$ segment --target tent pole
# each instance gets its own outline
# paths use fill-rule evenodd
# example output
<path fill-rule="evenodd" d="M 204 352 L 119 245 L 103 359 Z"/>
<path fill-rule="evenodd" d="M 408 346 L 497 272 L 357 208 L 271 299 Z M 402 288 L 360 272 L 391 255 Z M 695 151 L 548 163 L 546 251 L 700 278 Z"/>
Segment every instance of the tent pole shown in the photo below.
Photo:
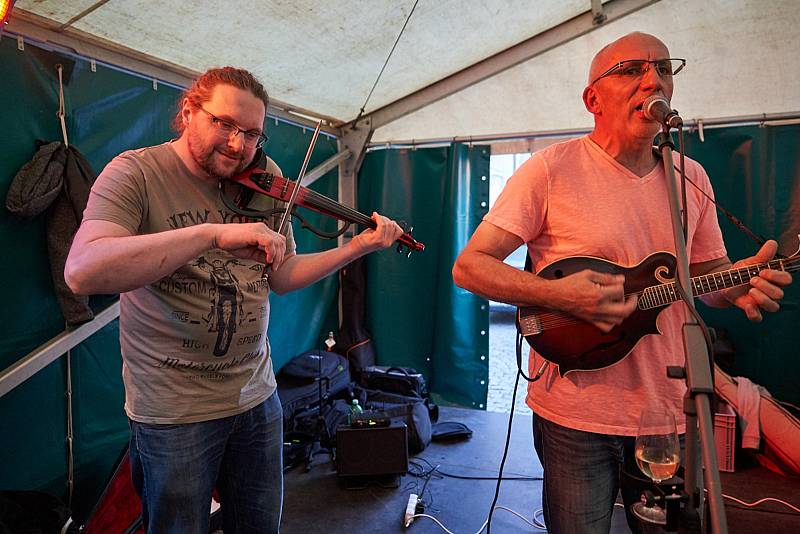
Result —
<path fill-rule="evenodd" d="M 347 151 L 351 156 L 339 161 L 339 173 L 338 198 L 340 203 L 349 207 L 356 208 L 356 197 L 357 175 L 366 153 L 367 146 L 374 131 L 371 118 L 366 118 L 353 125 L 349 125 L 343 128 L 338 139 L 339 155 Z M 338 237 L 338 245 L 342 246 L 351 239 L 354 234 L 349 230 Z M 341 285 L 338 297 L 338 308 L 340 325 L 343 317 Z"/>
<path fill-rule="evenodd" d="M 601 17 L 597 17 L 597 10 L 589 9 L 581 14 L 461 70 L 369 113 L 364 116 L 373 118 L 372 126 L 376 129 L 444 98 L 571 41 L 594 30 L 656 3 L 659 0 L 610 0 L 602 5 Z"/>
<path fill-rule="evenodd" d="M 67 469 L 68 477 L 67 481 L 68 489 L 68 500 L 67 505 L 71 510 L 74 487 L 74 439 L 73 416 L 73 402 L 72 379 L 71 368 L 72 362 L 71 349 L 66 352 L 66 411 L 67 433 L 66 437 L 67 445 Z"/>
<path fill-rule="evenodd" d="M 566 139 L 581 136 L 591 132 L 591 127 L 570 129 L 530 132 L 523 132 L 500 134 L 490 134 L 470 136 L 463 136 L 383 141 L 370 143 L 368 149 L 427 147 L 448 145 L 453 142 L 478 143 L 494 143 L 551 138 L 562 138 Z M 703 118 L 684 120 L 684 127 L 691 131 L 701 127 L 707 129 L 754 125 L 765 126 L 780 126 L 794 124 L 800 124 L 800 111 L 781 113 L 769 113 L 712 118 Z"/>
<path fill-rule="evenodd" d="M 115 302 L 96 315 L 94 319 L 77 327 L 69 328 L 38 347 L 16 362 L 0 372 L 0 398 L 42 369 L 82 342 L 119 316 L 119 300 Z"/>

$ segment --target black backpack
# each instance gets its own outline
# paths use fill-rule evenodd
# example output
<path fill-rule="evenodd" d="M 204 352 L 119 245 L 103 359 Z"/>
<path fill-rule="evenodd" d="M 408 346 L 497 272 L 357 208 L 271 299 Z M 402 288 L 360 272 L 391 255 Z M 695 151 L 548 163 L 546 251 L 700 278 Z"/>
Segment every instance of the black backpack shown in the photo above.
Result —
<path fill-rule="evenodd" d="M 362 369 L 359 374 L 358 383 L 367 389 L 376 390 L 407 396 L 414 396 L 422 398 L 428 398 L 427 384 L 423 375 L 411 367 L 399 367 L 369 366 Z"/>
<path fill-rule="evenodd" d="M 284 428 L 291 429 L 291 419 L 298 413 L 317 406 L 319 402 L 319 393 L 317 381 L 317 377 L 321 376 L 323 403 L 328 399 L 348 389 L 350 382 L 348 363 L 344 357 L 334 352 L 315 350 L 310 350 L 299 355 L 288 362 L 276 376 L 279 397 L 283 406 Z"/>

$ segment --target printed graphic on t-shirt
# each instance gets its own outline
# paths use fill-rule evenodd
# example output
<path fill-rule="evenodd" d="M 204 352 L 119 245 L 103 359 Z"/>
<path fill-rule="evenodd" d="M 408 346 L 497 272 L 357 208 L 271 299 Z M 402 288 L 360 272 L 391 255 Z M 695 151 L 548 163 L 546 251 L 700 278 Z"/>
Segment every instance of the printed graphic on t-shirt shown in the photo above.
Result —
<path fill-rule="evenodd" d="M 237 324 L 241 324 L 244 320 L 244 312 L 242 307 L 243 297 L 238 285 L 239 281 L 229 268 L 233 265 L 242 265 L 237 259 L 230 259 L 225 261 L 218 259 L 208 260 L 203 256 L 199 256 L 193 265 L 205 271 L 209 274 L 211 285 L 209 289 L 210 305 L 209 314 L 203 319 L 208 323 L 208 332 L 217 332 L 216 340 L 213 350 L 213 354 L 218 357 L 224 356 L 227 352 L 237 328 Z"/>
<path fill-rule="evenodd" d="M 268 284 L 247 279 L 260 276 L 260 265 L 230 257 L 219 250 L 212 250 L 196 258 L 183 269 L 160 280 L 154 286 L 160 293 L 171 296 L 168 318 L 171 323 L 178 325 L 180 334 L 174 337 L 175 344 L 165 349 L 159 357 L 158 368 L 187 371 L 185 378 L 192 380 L 206 380 L 221 381 L 227 378 L 227 371 L 232 371 L 261 357 L 264 353 L 265 337 L 263 326 L 268 315 L 267 295 L 269 291 Z M 213 354 L 214 362 L 206 359 Z"/>
<path fill-rule="evenodd" d="M 266 323 L 269 312 L 267 297 L 269 293 L 268 280 L 261 276 L 264 267 L 262 263 L 237 258 L 220 249 L 212 249 L 190 261 L 183 267 L 152 285 L 159 299 L 167 305 L 164 318 L 176 327 L 174 336 L 166 336 L 167 343 L 155 351 L 158 369 L 181 372 L 183 379 L 221 382 L 240 375 L 243 369 L 256 366 L 265 353 L 266 343 Z M 245 223 L 251 221 L 222 207 L 182 209 L 183 203 L 176 203 L 163 215 L 157 218 L 166 223 L 146 230 L 178 229 L 204 223 Z"/>
<path fill-rule="evenodd" d="M 226 224 L 231 223 L 240 223 L 253 222 L 253 220 L 245 216 L 221 208 L 216 210 L 216 217 L 212 217 L 212 221 L 208 221 L 213 212 L 208 209 L 196 210 L 188 210 L 171 214 L 166 218 L 166 222 L 170 229 L 177 229 L 205 223 L 218 221 Z"/>

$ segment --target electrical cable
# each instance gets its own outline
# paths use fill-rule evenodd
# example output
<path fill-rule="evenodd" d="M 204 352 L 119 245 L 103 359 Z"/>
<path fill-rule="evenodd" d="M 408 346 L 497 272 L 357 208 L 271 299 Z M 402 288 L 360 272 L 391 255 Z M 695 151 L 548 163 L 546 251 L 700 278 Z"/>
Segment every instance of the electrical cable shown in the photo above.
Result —
<path fill-rule="evenodd" d="M 546 530 L 546 527 L 535 518 L 539 511 L 538 510 L 534 515 L 533 521 L 528 519 L 518 512 L 512 509 L 502 505 L 497 505 L 492 508 L 506 511 L 516 516 L 535 529 Z M 424 517 L 432 520 L 444 531 L 449 534 L 456 534 L 447 528 L 440 520 L 433 516 L 425 513 L 421 513 L 419 514 L 415 514 L 409 518 L 414 519 Z M 487 518 L 475 534 L 481 534 L 486 528 L 488 533 L 487 525 L 488 526 L 489 519 Z"/>
<path fill-rule="evenodd" d="M 684 130 L 682 122 L 678 130 L 679 144 L 679 169 L 681 180 L 682 219 L 683 233 L 684 242 L 688 242 L 688 216 L 687 201 L 686 182 L 687 180 L 685 172 L 685 157 L 683 148 L 684 140 Z"/>
<path fill-rule="evenodd" d="M 498 480 L 498 476 L 475 476 L 455 474 L 448 473 L 441 470 L 439 464 L 432 469 L 444 477 L 469 480 Z M 516 476 L 504 476 L 501 480 L 508 481 L 541 481 L 543 477 L 530 476 L 513 473 Z M 409 461 L 409 464 L 417 467 L 416 460 L 422 461 L 428 464 L 428 466 L 433 467 L 431 463 L 424 458 L 418 458 Z M 427 476 L 427 473 L 413 473 L 409 471 L 410 475 L 418 477 Z"/>
<path fill-rule="evenodd" d="M 772 497 L 765 497 L 749 503 L 732 496 L 723 493 L 722 497 L 743 505 L 739 508 L 748 509 L 761 505 L 765 502 L 775 502 L 790 508 L 794 512 L 782 512 L 767 510 L 760 510 L 758 511 L 769 513 L 777 513 L 795 515 L 795 513 L 800 513 L 800 508 L 797 507 L 783 500 Z M 708 493 L 708 490 L 704 488 L 704 493 Z"/>
<path fill-rule="evenodd" d="M 521 328 L 518 322 L 517 326 L 516 343 L 516 356 L 519 375 L 523 377 L 527 382 L 531 383 L 540 379 L 551 362 L 545 360 L 539 368 L 536 374 L 532 378 L 526 375 L 522 369 L 522 349 L 524 337 L 521 332 Z M 551 326 L 555 326 L 554 322 Z"/>
<path fill-rule="evenodd" d="M 451 478 L 469 480 L 498 480 L 498 477 L 493 476 L 489 477 L 473 476 L 454 474 L 441 471 L 439 463 L 435 467 L 427 460 L 423 458 L 418 458 L 409 462 L 410 466 L 420 470 L 415 472 L 414 469 L 409 469 L 408 474 L 413 477 L 420 478 L 426 478 L 421 490 L 416 491 L 420 486 L 417 482 L 409 483 L 404 486 L 403 491 L 413 490 L 411 491 L 418 496 L 417 512 L 422 513 L 426 509 L 430 509 L 433 505 L 433 493 L 428 489 L 429 500 L 425 498 L 425 493 L 430 479 L 436 476 L 439 478 Z M 508 481 L 541 481 L 543 477 L 527 476 L 521 475 L 519 476 L 504 476 L 501 480 Z M 539 522 L 536 518 L 537 514 L 544 512 L 540 509 L 534 513 L 533 521 L 538 528 L 545 529 L 544 524 Z M 420 460 L 430 466 L 427 470 L 420 465 L 416 460 Z M 413 520 L 414 516 L 407 516 L 404 521 Z M 512 513 L 518 514 L 512 510 L 507 509 Z M 505 509 L 504 507 L 498 505 L 498 508 Z"/>
<path fill-rule="evenodd" d="M 544 479 L 541 477 L 537 477 L 519 476 L 511 477 L 505 476 L 501 479 L 497 477 L 489 477 L 465 476 L 450 474 L 439 470 L 438 472 L 444 476 L 450 478 L 462 479 L 467 480 L 491 480 L 495 481 L 499 480 L 506 481 L 541 481 Z"/>
<path fill-rule="evenodd" d="M 685 180 L 690 184 L 703 196 L 708 200 L 735 226 L 746 235 L 760 247 L 768 240 L 762 235 L 757 235 L 740 220 L 729 211 L 721 205 L 687 176 Z M 653 147 L 653 153 L 660 159 L 661 155 L 657 147 Z M 786 256 L 776 252 L 775 257 L 779 259 L 786 259 Z M 673 164 L 675 170 L 680 172 L 680 166 Z M 682 146 L 682 136 L 679 140 L 679 145 Z M 682 147 L 679 154 L 682 154 Z"/>
<path fill-rule="evenodd" d="M 756 512 L 760 514 L 772 514 L 784 516 L 797 516 L 797 512 L 791 511 L 766 510 L 762 509 L 755 509 L 750 507 L 744 506 L 738 504 L 734 504 L 726 503 L 725 507 L 728 508 L 736 509 L 745 511 Z"/>
<path fill-rule="evenodd" d="M 490 534 L 490 523 L 495 509 L 501 509 L 506 510 L 518 516 L 535 528 L 545 529 L 546 527 L 537 525 L 536 515 L 542 510 L 537 510 L 534 514 L 534 524 L 513 510 L 497 505 L 499 494 L 500 485 L 503 480 L 542 480 L 542 477 L 503 477 L 503 472 L 508 453 L 512 428 L 516 396 L 519 383 L 519 377 L 524 374 L 521 369 L 521 362 L 518 366 L 518 372 L 516 376 L 513 391 L 504 451 L 497 477 L 478 477 L 449 474 L 441 471 L 438 465 L 434 466 L 428 461 L 423 458 L 418 458 L 432 467 L 426 472 L 416 473 L 408 472 L 413 476 L 424 476 L 428 477 L 419 495 L 420 501 L 423 497 L 423 493 L 431 476 L 435 473 L 453 478 L 475 480 L 496 480 L 497 483 L 489 514 L 483 526 L 478 530 L 479 534 L 486 528 L 486 534 Z M 433 516 L 422 513 L 406 517 L 405 521 L 409 525 L 416 517 L 426 517 L 432 519 L 446 532 L 452 534 L 440 521 Z M 521 337 L 518 332 L 517 345 L 518 352 L 520 352 Z"/>
<path fill-rule="evenodd" d="M 735 497 L 726 494 L 722 494 L 723 497 L 733 501 L 740 504 L 745 507 L 752 508 L 760 505 L 765 502 L 775 502 L 783 505 L 789 508 L 795 512 L 800 514 L 800 508 L 796 507 L 788 502 L 775 498 L 771 497 L 766 497 L 750 503 L 741 500 Z"/>
<path fill-rule="evenodd" d="M 434 476 L 462 479 L 495 480 L 499 477 L 476 477 L 456 475 L 441 472 L 439 463 L 434 466 L 427 460 L 423 458 L 418 458 L 428 465 L 429 469 L 425 469 L 415 461 L 411 461 L 410 465 L 419 469 L 418 473 L 410 468 L 408 475 L 419 478 L 425 478 L 425 482 L 419 492 L 412 492 L 413 498 L 409 496 L 409 502 L 413 502 L 416 513 L 410 514 L 408 506 L 404 515 L 404 524 L 407 528 L 417 517 L 426 517 L 431 519 L 447 532 L 451 532 L 434 516 L 424 513 L 425 509 L 431 507 L 433 502 L 433 494 L 429 491 L 431 501 L 427 502 L 423 497 L 429 482 Z M 515 515 L 535 528 L 546 530 L 545 525 L 537 519 L 537 515 L 542 515 L 542 509 L 536 511 L 531 521 L 512 509 L 501 505 L 496 505 L 493 509 L 503 509 Z M 524 480 L 528 481 L 541 480 L 541 477 L 532 477 L 521 476 L 517 477 L 504 477 L 503 480 Z M 417 482 L 404 486 L 404 491 L 418 488 Z M 478 533 L 482 532 L 488 523 L 488 519 L 481 527 Z"/>
<path fill-rule="evenodd" d="M 500 486 L 501 485 L 504 466 L 507 458 L 511 435 L 516 396 L 519 382 L 519 377 L 523 374 L 521 368 L 518 368 L 518 373 L 516 377 L 512 394 L 511 408 L 508 421 L 508 425 L 503 455 L 501 460 L 495 492 L 486 523 L 486 530 L 487 534 L 490 534 L 491 522 L 497 501 L 499 496 Z M 480 533 L 483 529 L 481 527 Z"/>
<path fill-rule="evenodd" d="M 418 512 L 422 512 L 426 507 L 429 508 L 433 506 L 434 497 L 432 492 L 428 489 L 429 500 L 425 499 L 424 493 L 431 478 L 435 476 L 438 478 L 444 478 L 441 474 L 437 472 L 438 466 L 434 466 L 426 460 L 425 461 L 431 469 L 426 470 L 413 460 L 409 460 L 409 466 L 418 468 L 420 472 L 416 472 L 412 469 L 409 469 L 408 474 L 413 477 L 418 478 L 425 478 L 426 480 L 422 490 L 416 491 L 419 487 L 419 483 L 415 481 L 406 485 L 403 490 L 414 489 L 418 497 Z"/>
<path fill-rule="evenodd" d="M 791 512 L 787 512 L 772 510 L 758 510 L 759 512 L 766 513 L 770 513 L 784 515 L 795 515 L 800 513 L 800 508 L 797 507 L 783 500 L 772 497 L 767 497 L 751 502 L 746 502 L 732 496 L 723 493 L 722 497 L 740 504 L 741 506 L 732 505 L 733 507 L 745 510 L 751 510 L 755 507 L 767 502 L 774 502 L 785 506 L 791 509 Z M 704 493 L 708 493 L 708 490 L 704 488 Z"/>
<path fill-rule="evenodd" d="M 524 335 L 523 337 L 520 321 L 517 319 L 516 326 L 516 330 L 517 330 L 515 343 L 516 363 L 517 361 L 518 372 L 527 382 L 531 383 L 540 379 L 551 362 L 545 360 L 539 368 L 536 374 L 532 378 L 526 375 L 522 367 L 522 350 Z M 524 271 L 531 273 L 533 272 L 533 265 L 530 255 L 526 253 L 526 259 L 524 267 Z"/>
<path fill-rule="evenodd" d="M 425 482 L 423 485 L 422 489 L 419 493 L 419 501 L 422 506 L 432 507 L 433 503 L 433 495 L 430 491 L 430 501 L 426 502 L 424 498 L 425 491 L 430 481 L 439 466 L 437 465 L 430 470 L 428 474 L 425 478 Z"/>
<path fill-rule="evenodd" d="M 547 530 L 547 526 L 544 522 L 544 510 L 540 508 L 535 511 L 533 515 L 533 521 L 536 527 L 542 530 Z M 537 518 L 537 516 L 542 516 L 542 521 L 540 522 Z"/>

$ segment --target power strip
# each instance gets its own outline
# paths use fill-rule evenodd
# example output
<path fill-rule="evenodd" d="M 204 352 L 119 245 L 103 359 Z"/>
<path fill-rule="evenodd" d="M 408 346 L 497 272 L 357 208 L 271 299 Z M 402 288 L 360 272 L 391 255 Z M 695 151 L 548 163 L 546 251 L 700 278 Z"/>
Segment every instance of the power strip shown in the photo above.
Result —
<path fill-rule="evenodd" d="M 414 516 L 416 513 L 416 508 L 418 500 L 418 496 L 412 492 L 409 496 L 407 505 L 404 516 L 404 525 L 407 529 L 411 525 L 414 520 Z"/>

